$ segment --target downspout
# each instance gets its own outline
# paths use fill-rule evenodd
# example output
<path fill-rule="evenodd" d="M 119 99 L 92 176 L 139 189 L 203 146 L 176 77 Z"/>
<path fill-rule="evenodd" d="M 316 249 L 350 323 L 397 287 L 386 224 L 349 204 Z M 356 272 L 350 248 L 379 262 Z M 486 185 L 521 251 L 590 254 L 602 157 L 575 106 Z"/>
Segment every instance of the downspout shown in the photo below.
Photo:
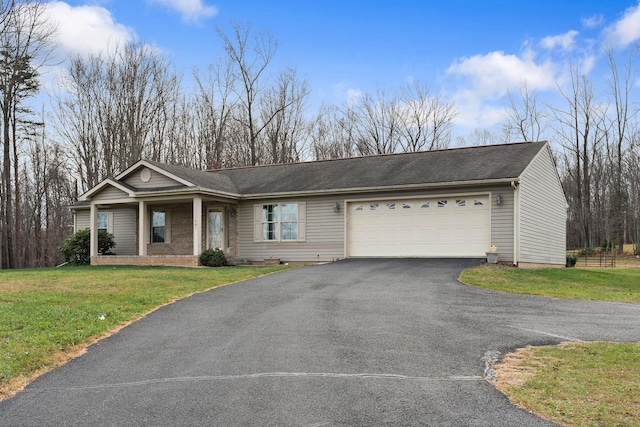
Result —
<path fill-rule="evenodd" d="M 514 246 L 513 251 L 513 266 L 517 267 L 519 262 L 520 256 L 520 201 L 519 186 L 517 181 L 511 181 L 511 186 L 514 190 L 514 219 L 513 217 L 514 228 L 513 233 L 514 237 L 513 242 Z"/>

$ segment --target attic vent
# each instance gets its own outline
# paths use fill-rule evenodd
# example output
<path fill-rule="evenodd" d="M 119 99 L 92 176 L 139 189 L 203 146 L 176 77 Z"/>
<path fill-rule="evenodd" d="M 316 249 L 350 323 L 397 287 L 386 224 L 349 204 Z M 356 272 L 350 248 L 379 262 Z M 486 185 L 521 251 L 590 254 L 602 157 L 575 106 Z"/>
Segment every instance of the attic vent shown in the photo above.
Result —
<path fill-rule="evenodd" d="M 146 183 L 147 181 L 148 183 L 151 178 L 151 170 L 150 170 L 147 168 L 146 168 L 141 171 L 141 175 L 140 176 L 142 181 Z"/>

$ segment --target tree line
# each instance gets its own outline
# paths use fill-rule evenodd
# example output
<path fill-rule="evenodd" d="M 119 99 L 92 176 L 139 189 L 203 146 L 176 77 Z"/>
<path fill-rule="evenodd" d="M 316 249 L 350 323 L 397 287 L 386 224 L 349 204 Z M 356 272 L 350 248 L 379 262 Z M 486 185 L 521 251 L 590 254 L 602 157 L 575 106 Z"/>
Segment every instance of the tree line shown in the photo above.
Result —
<path fill-rule="evenodd" d="M 419 80 L 394 91 L 378 88 L 375 93 L 362 93 L 340 105 L 323 105 L 314 114 L 309 107 L 310 93 L 308 80 L 294 68 L 272 69 L 279 44 L 269 31 L 257 31 L 249 24 L 232 24 L 229 31 L 216 30 L 225 55 L 203 70 L 193 70 L 192 87 L 186 88 L 171 62 L 159 51 L 142 43 L 129 43 L 106 53 L 70 57 L 60 85 L 49 93 L 51 109 L 33 109 L 34 98 L 41 90 L 41 72 L 53 52 L 56 29 L 45 20 L 45 4 L 38 0 L 0 1 L 0 113 L 2 120 L 2 159 L 0 197 L 0 252 L 2 268 L 49 266 L 62 261 L 58 248 L 72 231 L 73 220 L 67 207 L 83 192 L 109 177 L 115 176 L 141 158 L 202 169 L 209 169 L 448 148 L 452 146 L 547 139 L 551 140 L 568 201 L 568 246 L 573 247 L 597 246 L 604 242 L 640 241 L 640 152 L 635 104 L 630 100 L 634 76 L 633 58 L 620 67 L 610 52 L 607 96 L 597 96 L 592 81 L 573 66 L 571 85 L 558 89 L 564 104 L 553 106 L 539 102 L 537 93 L 523 86 L 519 93 L 511 93 L 505 109 L 504 125 L 499 133 L 480 128 L 465 137 L 454 137 L 457 107 Z"/>

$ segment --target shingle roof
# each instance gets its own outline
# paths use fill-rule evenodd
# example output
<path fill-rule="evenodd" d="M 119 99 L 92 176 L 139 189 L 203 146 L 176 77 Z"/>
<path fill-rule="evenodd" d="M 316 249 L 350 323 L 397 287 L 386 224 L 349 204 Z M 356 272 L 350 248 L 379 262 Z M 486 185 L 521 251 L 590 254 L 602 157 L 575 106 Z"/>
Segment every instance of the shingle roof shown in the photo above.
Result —
<path fill-rule="evenodd" d="M 149 163 L 159 168 L 176 176 L 192 183 L 197 186 L 202 188 L 215 190 L 227 193 L 239 194 L 238 188 L 235 186 L 233 181 L 227 176 L 221 174 L 217 174 L 205 171 L 197 170 L 181 166 L 171 165 L 153 161 L 146 161 Z"/>
<path fill-rule="evenodd" d="M 319 161 L 245 167 L 205 171 L 151 161 L 147 162 L 200 188 L 238 195 L 251 195 L 377 188 L 481 181 L 517 179 L 540 150 L 547 146 L 546 142 L 534 143 L 519 143 L 460 148 L 421 152 L 381 155 Z M 167 190 L 159 187 L 158 191 Z"/>
<path fill-rule="evenodd" d="M 220 182 L 233 183 L 238 194 L 255 195 L 261 194 L 385 187 L 412 185 L 508 179 L 518 178 L 537 153 L 548 144 L 545 143 L 517 143 L 509 144 L 460 148 L 435 151 L 384 155 L 322 161 L 261 166 L 216 170 L 207 173 L 218 178 Z"/>

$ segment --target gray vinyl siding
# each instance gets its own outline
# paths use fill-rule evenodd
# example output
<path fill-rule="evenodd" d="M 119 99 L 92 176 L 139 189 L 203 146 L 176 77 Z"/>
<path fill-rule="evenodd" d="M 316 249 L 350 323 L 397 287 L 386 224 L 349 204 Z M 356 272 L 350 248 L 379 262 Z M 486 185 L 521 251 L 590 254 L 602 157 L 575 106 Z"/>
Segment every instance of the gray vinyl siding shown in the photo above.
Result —
<path fill-rule="evenodd" d="M 144 168 L 141 168 L 133 173 L 128 177 L 126 178 L 124 182 L 138 189 L 153 189 L 173 187 L 184 186 L 183 184 L 155 171 L 151 170 L 151 177 L 148 182 L 144 182 L 141 177 L 141 173 Z"/>
<path fill-rule="evenodd" d="M 89 229 L 90 227 L 90 209 L 85 209 L 81 210 L 75 210 L 75 230 L 76 232 L 80 230 Z"/>
<path fill-rule="evenodd" d="M 105 200 L 109 200 L 120 199 L 130 197 L 127 193 L 115 187 L 111 186 L 106 186 L 104 189 L 94 196 L 94 199 Z"/>
<path fill-rule="evenodd" d="M 566 199 L 558 177 L 556 169 L 548 149 L 543 149 L 533 160 L 523 173 L 520 186 L 520 262 L 550 264 L 566 264 Z"/>
<path fill-rule="evenodd" d="M 121 209 L 99 210 L 99 213 L 104 213 L 111 212 L 113 216 L 113 227 L 111 231 L 114 236 L 116 245 L 112 251 L 118 255 L 137 255 L 137 242 L 136 238 L 137 232 L 137 213 L 136 209 L 126 209 Z M 90 210 L 76 210 L 76 231 L 90 228 Z"/>
<path fill-rule="evenodd" d="M 433 189 L 429 191 L 383 192 L 359 194 L 313 197 L 244 201 L 238 207 L 238 258 L 253 261 L 262 260 L 266 258 L 279 258 L 283 261 L 328 261 L 343 258 L 345 254 L 345 200 L 368 200 L 380 198 L 404 198 L 408 197 L 484 193 L 491 193 L 491 241 L 500 251 L 500 262 L 513 262 L 513 205 L 513 189 L 509 186 L 498 187 L 452 188 Z M 254 242 L 253 205 L 263 203 L 306 202 L 306 240 L 302 242 Z M 496 203 L 496 196 L 499 192 L 502 196 L 503 202 L 499 207 Z M 337 201 L 340 206 L 340 212 L 333 211 Z"/>
<path fill-rule="evenodd" d="M 344 209 L 334 212 L 334 204 L 341 198 L 331 197 L 322 197 L 318 198 L 307 198 L 277 199 L 265 201 L 249 201 L 241 203 L 238 207 L 238 232 L 239 258 L 255 261 L 271 258 L 279 258 L 283 261 L 328 261 L 344 258 Z M 306 239 L 302 242 L 254 242 L 254 227 L 253 206 L 262 202 L 271 204 L 276 203 L 293 203 L 306 202 Z"/>
<path fill-rule="evenodd" d="M 137 232 L 137 209 L 113 209 L 113 233 L 116 244 L 115 248 L 112 250 L 118 255 L 137 255 L 137 242 L 136 238 Z"/>
<path fill-rule="evenodd" d="M 513 263 L 514 257 L 514 190 L 510 187 L 505 187 L 501 188 L 493 188 L 491 200 L 491 244 L 497 247 L 499 254 L 498 261 L 501 262 Z M 497 203 L 497 197 L 499 193 L 503 201 L 499 206 Z"/>

